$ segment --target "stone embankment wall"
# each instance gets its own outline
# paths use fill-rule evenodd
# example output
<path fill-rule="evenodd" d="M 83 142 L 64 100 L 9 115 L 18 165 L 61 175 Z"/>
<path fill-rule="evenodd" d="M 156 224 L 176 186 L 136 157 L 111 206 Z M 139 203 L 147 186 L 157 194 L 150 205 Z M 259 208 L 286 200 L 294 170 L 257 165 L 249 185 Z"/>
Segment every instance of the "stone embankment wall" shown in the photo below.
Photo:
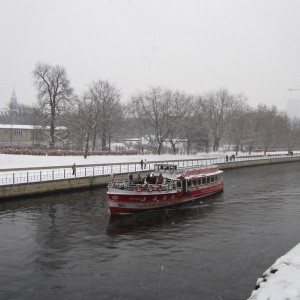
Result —
<path fill-rule="evenodd" d="M 24 197 L 34 195 L 47 194 L 64 191 L 72 191 L 80 189 L 84 189 L 96 187 L 106 187 L 112 176 L 106 175 L 101 176 L 95 176 L 75 178 L 57 180 L 37 182 L 20 184 L 15 184 L 0 186 L 0 199 L 13 199 L 19 197 Z M 277 163 L 283 163 L 300 161 L 300 157 L 286 157 L 284 158 L 273 158 L 260 160 L 246 161 L 239 161 L 223 163 L 219 164 L 219 169 L 224 170 L 234 168 L 256 166 L 261 165 L 265 165 Z M 115 174 L 115 180 L 127 180 L 127 174 Z M 148 174 L 149 170 L 148 171 L 140 172 L 142 176 Z"/>
<path fill-rule="evenodd" d="M 66 191 L 71 191 L 96 187 L 106 187 L 111 178 L 111 175 L 104 175 L 100 176 L 94 176 L 74 178 L 47 181 L 35 182 L 20 184 L 15 184 L 0 186 L 0 200 L 5 199 L 22 197 L 34 195 L 49 194 L 57 192 Z M 127 180 L 128 176 L 127 174 L 115 174 L 115 180 Z M 144 176 L 142 171 L 140 174 Z M 145 174 L 148 172 L 144 172 Z"/>
<path fill-rule="evenodd" d="M 274 158 L 257 160 L 239 161 L 224 163 L 219 164 L 219 168 L 222 170 L 224 170 L 234 168 L 246 167 L 255 166 L 283 163 L 291 162 L 300 161 L 300 157 L 294 157 L 290 156 L 292 157 Z"/>

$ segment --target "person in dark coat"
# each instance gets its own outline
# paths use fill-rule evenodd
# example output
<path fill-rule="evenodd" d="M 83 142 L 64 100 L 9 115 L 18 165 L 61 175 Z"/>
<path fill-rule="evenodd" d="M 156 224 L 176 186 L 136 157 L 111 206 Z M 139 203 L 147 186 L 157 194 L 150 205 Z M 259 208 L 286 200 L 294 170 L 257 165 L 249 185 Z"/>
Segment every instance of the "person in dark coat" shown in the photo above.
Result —
<path fill-rule="evenodd" d="M 153 173 L 150 175 L 149 181 L 150 180 L 149 184 L 150 183 L 151 184 L 155 184 L 156 182 L 156 178 Z"/>
<path fill-rule="evenodd" d="M 76 176 L 76 169 L 75 162 L 72 167 L 72 175 L 75 176 Z"/>
<path fill-rule="evenodd" d="M 148 174 L 146 178 L 146 183 L 149 184 L 151 180 L 150 179 L 150 174 Z"/>
<path fill-rule="evenodd" d="M 144 161 L 142 160 L 140 161 L 141 169 L 143 170 L 144 165 Z"/>
<path fill-rule="evenodd" d="M 133 182 L 133 175 L 131 174 L 130 175 L 129 173 L 128 180 L 130 186 Z"/>

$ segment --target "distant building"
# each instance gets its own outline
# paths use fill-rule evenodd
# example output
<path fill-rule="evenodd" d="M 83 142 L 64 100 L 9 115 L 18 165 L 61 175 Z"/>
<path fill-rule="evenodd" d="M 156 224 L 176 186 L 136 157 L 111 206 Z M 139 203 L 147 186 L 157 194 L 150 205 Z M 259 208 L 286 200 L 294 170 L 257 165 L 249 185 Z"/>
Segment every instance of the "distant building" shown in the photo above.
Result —
<path fill-rule="evenodd" d="M 49 145 L 47 136 L 46 131 L 49 131 L 49 127 L 45 128 L 41 126 L 29 125 L 21 125 L 13 124 L 15 125 L 7 124 L 0 124 L 0 147 L 11 146 L 15 146 L 32 147 L 39 146 L 48 147 Z M 56 132 L 57 136 L 63 137 L 67 129 L 64 127 L 58 127 Z M 56 142 L 56 147 L 63 147 L 67 140 L 58 139 Z"/>
<path fill-rule="evenodd" d="M 289 99 L 287 102 L 286 108 L 288 116 L 291 118 L 298 117 L 296 118 L 300 118 L 300 98 L 298 99 Z"/>
<path fill-rule="evenodd" d="M 19 114 L 18 107 L 17 99 L 14 88 L 12 94 L 12 95 L 10 99 L 10 120 L 12 124 L 17 122 L 18 117 L 18 112 Z"/>
<path fill-rule="evenodd" d="M 26 146 L 31 146 L 35 143 L 34 139 L 35 135 L 35 130 L 34 126 L 30 125 L 18 125 L 0 124 L 0 146 L 10 146 L 14 145 L 21 146 L 19 145 Z"/>
<path fill-rule="evenodd" d="M 3 109 L 0 110 L 0 119 L 1 123 L 16 123 L 16 121 L 18 117 L 19 112 L 17 99 L 16 94 L 14 88 L 9 103 L 9 108 Z"/>
<path fill-rule="evenodd" d="M 16 94 L 15 89 L 13 89 L 10 99 L 8 107 L 0 110 L 0 124 L 21 124 L 25 125 L 36 124 L 36 121 L 33 119 L 37 116 L 36 115 L 34 108 L 31 106 L 20 104 L 19 105 L 18 100 Z"/>

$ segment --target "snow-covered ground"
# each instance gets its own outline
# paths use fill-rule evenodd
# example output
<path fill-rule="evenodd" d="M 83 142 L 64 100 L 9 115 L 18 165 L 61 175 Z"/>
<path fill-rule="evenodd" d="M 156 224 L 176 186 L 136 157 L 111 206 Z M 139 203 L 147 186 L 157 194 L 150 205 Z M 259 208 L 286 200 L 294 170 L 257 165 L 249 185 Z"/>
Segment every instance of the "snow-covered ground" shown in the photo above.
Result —
<path fill-rule="evenodd" d="M 286 299 L 293 300 L 300 300 L 300 242 L 292 249 L 286 254 L 278 259 L 262 276 L 262 278 L 259 278 L 257 282 L 257 287 L 259 284 L 259 288 L 253 292 L 248 300 L 282 300 Z"/>
<path fill-rule="evenodd" d="M 154 161 L 162 161 L 175 160 L 194 159 L 217 158 L 222 158 L 224 159 L 226 155 L 230 155 L 235 152 L 211 152 L 209 153 L 200 153 L 196 155 L 133 155 L 111 156 L 89 156 L 85 159 L 81 156 L 43 156 L 21 155 L 14 155 L 0 154 L 0 169 L 19 168 L 45 167 L 54 166 L 64 166 L 71 165 L 74 163 L 77 165 L 90 165 L 99 164 L 122 163 L 137 163 L 145 159 L 149 162 Z M 282 152 L 270 153 L 271 155 L 278 154 L 287 154 L 287 152 L 286 151 Z M 252 156 L 263 155 L 263 151 L 258 153 L 252 153 Z M 247 156 L 247 153 L 239 153 L 238 156 Z"/>
<path fill-rule="evenodd" d="M 98 164 L 121 163 L 137 163 L 141 161 L 146 159 L 148 162 L 153 161 L 182 160 L 185 159 L 195 159 L 223 157 L 228 154 L 220 153 L 202 153 L 198 155 L 133 155 L 111 156 L 89 156 L 85 159 L 81 156 L 43 156 L 21 155 L 14 155 L 0 154 L 0 169 L 17 168 L 45 167 L 52 166 L 62 166 L 73 165 L 74 162 L 77 165 L 91 165 Z"/>

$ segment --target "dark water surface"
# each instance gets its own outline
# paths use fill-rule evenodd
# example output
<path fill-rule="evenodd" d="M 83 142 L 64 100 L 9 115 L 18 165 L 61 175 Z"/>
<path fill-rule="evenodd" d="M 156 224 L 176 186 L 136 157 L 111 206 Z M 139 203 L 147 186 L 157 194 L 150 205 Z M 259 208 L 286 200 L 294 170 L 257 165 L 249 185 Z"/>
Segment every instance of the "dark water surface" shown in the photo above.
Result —
<path fill-rule="evenodd" d="M 216 299 L 248 299 L 257 279 L 278 257 L 284 254 L 300 241 L 300 163 L 287 163 L 285 164 L 230 170 L 225 172 L 225 192 L 195 203 L 178 208 L 111 219 L 107 207 L 105 189 L 5 202 L 0 202 L 0 299 L 201 299 L 205 300 Z"/>

